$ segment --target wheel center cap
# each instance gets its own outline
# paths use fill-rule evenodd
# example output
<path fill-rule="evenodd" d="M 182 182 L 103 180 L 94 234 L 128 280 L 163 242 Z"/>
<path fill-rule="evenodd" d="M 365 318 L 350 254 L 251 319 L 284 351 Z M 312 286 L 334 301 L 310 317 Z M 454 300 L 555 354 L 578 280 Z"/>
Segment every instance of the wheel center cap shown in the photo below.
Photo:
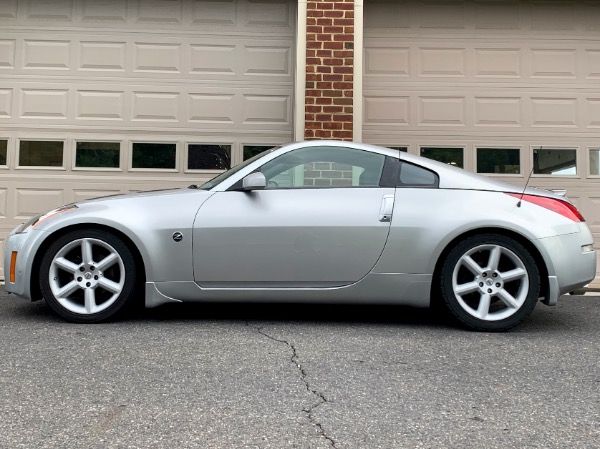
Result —
<path fill-rule="evenodd" d="M 92 278 L 92 274 L 88 272 L 86 272 L 84 276 L 86 280 L 87 279 L 88 280 Z"/>
<path fill-rule="evenodd" d="M 491 279 L 487 279 L 485 282 L 487 286 L 492 286 L 494 283 L 495 282 Z"/>

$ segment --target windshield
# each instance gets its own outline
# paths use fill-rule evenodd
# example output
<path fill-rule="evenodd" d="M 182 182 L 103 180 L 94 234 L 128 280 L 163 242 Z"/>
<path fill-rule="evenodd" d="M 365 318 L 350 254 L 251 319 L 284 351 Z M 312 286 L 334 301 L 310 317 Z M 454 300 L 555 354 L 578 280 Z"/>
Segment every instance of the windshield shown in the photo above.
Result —
<path fill-rule="evenodd" d="M 240 164 L 233 167 L 229 170 L 222 173 L 213 178 L 209 181 L 201 185 L 199 188 L 205 190 L 209 190 L 216 186 L 253 162 L 259 159 L 278 148 L 279 147 L 275 147 L 264 151 L 256 155 Z"/>

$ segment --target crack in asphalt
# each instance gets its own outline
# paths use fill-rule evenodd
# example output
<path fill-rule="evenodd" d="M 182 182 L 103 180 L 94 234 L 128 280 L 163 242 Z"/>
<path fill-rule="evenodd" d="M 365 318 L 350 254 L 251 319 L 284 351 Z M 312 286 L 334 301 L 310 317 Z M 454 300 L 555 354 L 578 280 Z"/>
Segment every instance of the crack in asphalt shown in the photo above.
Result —
<path fill-rule="evenodd" d="M 292 353 L 290 360 L 300 372 L 300 378 L 308 391 L 318 398 L 318 401 L 311 406 L 303 408 L 302 411 L 307 414 L 309 422 L 315 426 L 320 436 L 327 440 L 331 447 L 337 448 L 336 441 L 328 435 L 322 425 L 313 414 L 314 410 L 323 404 L 330 402 L 323 393 L 311 387 L 308 381 L 308 376 L 304 368 L 300 363 L 298 354 L 295 346 L 288 341 L 274 337 L 265 332 L 262 327 L 254 327 L 258 333 L 276 342 L 285 344 L 291 349 Z M 250 326 L 249 322 L 245 323 Z"/>

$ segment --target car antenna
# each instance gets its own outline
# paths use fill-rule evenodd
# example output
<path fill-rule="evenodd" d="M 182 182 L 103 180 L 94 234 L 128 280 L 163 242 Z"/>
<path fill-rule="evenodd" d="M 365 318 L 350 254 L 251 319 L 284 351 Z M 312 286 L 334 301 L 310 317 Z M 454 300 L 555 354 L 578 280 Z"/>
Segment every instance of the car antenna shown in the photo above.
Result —
<path fill-rule="evenodd" d="M 537 154 L 538 149 L 535 149 L 534 152 L 534 159 L 532 168 L 528 177 L 525 185 L 522 192 L 521 193 L 519 200 L 517 204 L 517 207 L 521 207 L 522 200 L 524 196 L 526 190 L 535 168 L 535 158 Z M 540 150 L 543 148 L 541 147 L 539 149 Z"/>

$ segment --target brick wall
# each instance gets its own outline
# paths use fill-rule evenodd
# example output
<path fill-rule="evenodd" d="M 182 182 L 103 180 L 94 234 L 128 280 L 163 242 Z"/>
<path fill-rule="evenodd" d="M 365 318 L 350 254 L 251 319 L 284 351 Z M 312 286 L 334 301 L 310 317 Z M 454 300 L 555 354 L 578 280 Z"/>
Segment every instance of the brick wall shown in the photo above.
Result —
<path fill-rule="evenodd" d="M 353 106 L 354 20 L 354 0 L 309 0 L 307 4 L 306 102 L 305 109 L 305 139 L 331 139 L 352 140 L 353 132 Z"/>

